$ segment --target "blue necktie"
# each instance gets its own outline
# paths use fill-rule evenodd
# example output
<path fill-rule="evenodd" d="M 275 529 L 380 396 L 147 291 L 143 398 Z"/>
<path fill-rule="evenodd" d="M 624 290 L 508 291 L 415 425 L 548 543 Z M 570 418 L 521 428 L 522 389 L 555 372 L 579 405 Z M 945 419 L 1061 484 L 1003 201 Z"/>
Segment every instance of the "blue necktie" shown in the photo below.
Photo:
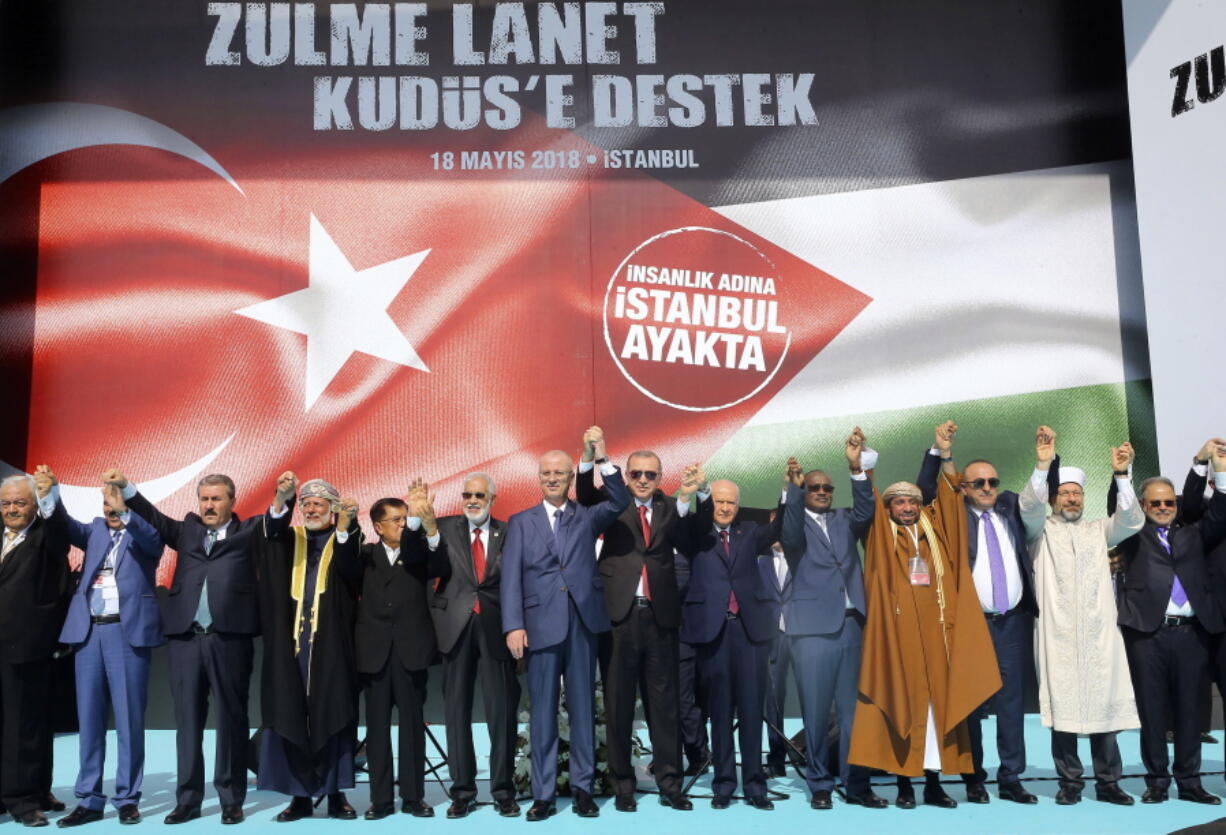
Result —
<path fill-rule="evenodd" d="M 1187 604 L 1188 600 L 1186 593 L 1177 575 L 1175 575 L 1173 581 L 1170 598 L 1177 607 L 1181 607 Z M 1172 551 L 1169 540 L 1169 535 L 1168 528 L 1164 527 L 1158 527 L 1157 530 L 1158 537 L 1164 549 L 1170 555 Z"/>
<path fill-rule="evenodd" d="M 195 621 L 201 628 L 207 628 L 212 624 L 211 612 L 208 604 L 207 573 L 202 584 Z M 215 529 L 210 529 L 207 534 L 204 548 L 206 555 L 210 553 L 217 540 L 218 534 Z"/>

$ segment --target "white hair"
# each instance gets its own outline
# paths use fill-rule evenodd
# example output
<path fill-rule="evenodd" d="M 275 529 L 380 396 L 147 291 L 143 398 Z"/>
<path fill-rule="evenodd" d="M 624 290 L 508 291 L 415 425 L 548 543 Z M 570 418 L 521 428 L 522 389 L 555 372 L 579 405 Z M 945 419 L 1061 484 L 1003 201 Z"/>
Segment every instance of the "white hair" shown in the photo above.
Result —
<path fill-rule="evenodd" d="M 15 474 L 5 477 L 0 483 L 0 489 L 11 486 L 20 485 L 25 485 L 33 496 L 37 497 L 37 486 L 33 476 L 26 474 Z"/>
<path fill-rule="evenodd" d="M 496 484 L 493 476 L 485 472 L 478 471 L 467 474 L 464 478 L 462 483 L 466 483 L 471 480 L 479 478 L 484 479 L 487 483 L 487 492 L 491 497 L 497 494 Z"/>

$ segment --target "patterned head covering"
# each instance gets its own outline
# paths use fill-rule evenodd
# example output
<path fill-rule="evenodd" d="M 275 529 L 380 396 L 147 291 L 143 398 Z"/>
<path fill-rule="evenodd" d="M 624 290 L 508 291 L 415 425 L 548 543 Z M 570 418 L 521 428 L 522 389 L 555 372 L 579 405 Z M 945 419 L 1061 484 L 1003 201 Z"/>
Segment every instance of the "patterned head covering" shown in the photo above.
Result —
<path fill-rule="evenodd" d="M 311 498 L 317 498 L 326 499 L 334 505 L 340 502 L 340 495 L 338 491 L 333 485 L 322 479 L 312 479 L 302 484 L 299 493 L 299 501 Z"/>
<path fill-rule="evenodd" d="M 917 501 L 922 503 L 922 493 L 919 487 L 909 482 L 902 481 L 889 485 L 882 495 L 883 502 L 888 505 L 892 498 L 899 496 L 905 496 L 914 498 Z"/>
<path fill-rule="evenodd" d="M 1058 485 L 1068 483 L 1074 483 L 1083 488 L 1084 488 L 1086 478 L 1083 470 L 1079 468 L 1066 466 L 1060 466 L 1058 472 Z"/>

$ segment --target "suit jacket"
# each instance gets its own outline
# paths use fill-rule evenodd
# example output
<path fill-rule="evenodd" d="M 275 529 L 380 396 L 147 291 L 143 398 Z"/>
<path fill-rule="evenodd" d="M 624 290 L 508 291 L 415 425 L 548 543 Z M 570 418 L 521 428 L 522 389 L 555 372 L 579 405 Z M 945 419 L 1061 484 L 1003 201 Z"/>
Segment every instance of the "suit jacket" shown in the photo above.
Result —
<path fill-rule="evenodd" d="M 378 541 L 363 545 L 360 555 L 362 569 L 361 596 L 358 604 L 355 636 L 357 667 L 360 673 L 376 674 L 383 668 L 392 652 L 406 670 L 422 670 L 436 661 L 437 643 L 427 591 L 432 578 L 446 578 L 451 576 L 447 542 L 441 538 L 437 549 L 430 552 L 424 531 L 414 531 L 405 530 L 402 536 L 400 553 L 394 564 L 389 563 L 384 545 Z"/>
<path fill-rule="evenodd" d="M 24 539 L 11 550 L 0 565 L 0 655 L 6 662 L 16 664 L 49 660 L 55 650 L 63 619 L 69 584 L 68 552 L 70 548 L 67 513 L 59 503 L 49 518 L 36 517 L 26 531 Z"/>
<path fill-rule="evenodd" d="M 781 513 L 775 526 L 737 520 L 729 528 L 731 557 L 727 556 L 714 528 L 711 502 L 703 501 L 697 512 L 686 517 L 686 524 L 679 526 L 679 548 L 689 559 L 691 575 L 685 600 L 680 638 L 691 645 L 715 641 L 725 626 L 730 592 L 735 591 L 741 620 L 750 639 L 755 642 L 764 642 L 773 638 L 778 631 L 778 610 L 772 585 L 759 562 L 759 553 L 769 552 L 771 544 L 777 540 L 782 522 Z M 772 565 L 764 570 L 774 571 Z"/>
<path fill-rule="evenodd" d="M 483 536 L 486 563 L 483 580 L 478 584 L 472 559 L 470 527 L 467 518 L 463 514 L 439 518 L 438 527 L 450 566 L 450 576 L 445 582 L 428 588 L 429 608 L 437 638 L 439 651 L 445 654 L 451 651 L 473 615 L 473 607 L 479 600 L 483 617 L 480 621 L 493 656 L 501 660 L 513 660 L 505 644 L 502 622 L 500 591 L 502 553 L 507 523 L 490 517 L 488 537 Z"/>
<path fill-rule="evenodd" d="M 509 519 L 502 561 L 503 574 L 500 592 L 504 632 L 526 628 L 530 650 L 544 649 L 562 642 L 566 638 L 569 626 L 569 600 L 573 600 L 579 615 L 588 629 L 595 633 L 608 631 L 610 627 L 602 581 L 596 570 L 595 541 L 630 504 L 630 497 L 619 470 L 603 479 L 610 499 L 589 508 L 568 500 L 556 540 L 544 507 L 541 503 L 514 515 Z"/>
<path fill-rule="evenodd" d="M 1203 498 L 1208 476 L 1198 475 L 1193 467 L 1187 475 L 1180 499 L 1180 521 L 1185 524 L 1192 524 L 1201 521 L 1205 514 L 1209 503 Z M 1206 564 L 1210 588 L 1218 608 L 1226 623 L 1226 539 L 1214 545 L 1206 545 Z"/>
<path fill-rule="evenodd" d="M 166 635 L 171 636 L 187 633 L 196 617 L 202 588 L 208 579 L 208 606 L 215 631 L 237 634 L 256 635 L 260 633 L 260 617 L 257 590 L 257 574 L 252 552 L 253 541 L 262 535 L 264 515 L 242 520 L 234 514 L 226 527 L 226 535 L 206 554 L 207 527 L 196 513 L 189 513 L 182 521 L 174 520 L 162 513 L 142 495 L 138 493 L 126 501 L 129 508 L 152 525 L 167 545 L 179 553 L 172 585 L 162 602 L 162 623 Z M 285 515 L 276 520 L 269 519 L 270 528 L 274 533 L 288 527 L 292 512 L 292 501 Z"/>
<path fill-rule="evenodd" d="M 673 532 L 678 518 L 675 499 L 657 490 L 651 499 L 651 541 L 645 544 L 637 505 L 633 498 L 628 506 L 606 530 L 597 568 L 604 584 L 605 599 L 610 618 L 615 623 L 622 621 L 630 614 L 643 566 L 647 567 L 648 586 L 654 613 L 659 627 L 672 629 L 679 628 L 681 621 L 681 606 L 674 563 L 675 544 Z M 594 469 L 577 475 L 576 494 L 579 504 L 592 506 L 607 498 L 606 490 L 594 488 Z"/>
<path fill-rule="evenodd" d="M 119 596 L 120 627 L 125 639 L 132 647 L 155 647 L 165 643 L 156 592 L 156 570 L 165 545 L 156 529 L 137 514 L 130 513 L 128 522 L 114 558 L 113 572 Z M 86 524 L 68 517 L 71 544 L 85 551 L 80 582 L 70 600 L 67 616 L 59 640 L 67 644 L 82 644 L 88 639 L 91 629 L 89 592 L 112 545 L 111 531 L 101 516 Z"/>
<path fill-rule="evenodd" d="M 1154 632 L 1161 626 L 1169 601 L 1174 578 L 1178 576 L 1197 619 L 1209 633 L 1221 633 L 1225 625 L 1221 605 L 1213 593 L 1206 554 L 1226 538 L 1226 495 L 1215 492 L 1199 522 L 1187 523 L 1177 521 L 1169 528 L 1168 535 L 1171 551 L 1169 555 L 1162 545 L 1155 525 L 1147 519 L 1141 531 L 1120 544 L 1125 579 L 1119 606 L 1119 623 L 1142 632 Z"/>
<path fill-rule="evenodd" d="M 1004 522 L 1017 559 L 1022 585 L 1022 595 L 1017 607 L 1037 618 L 1038 612 L 1037 600 L 1034 590 L 1034 568 L 1018 503 L 1018 493 L 1011 491 L 999 491 L 993 512 Z M 935 498 L 941 463 L 938 456 L 926 453 L 917 480 L 926 505 Z M 969 564 L 973 573 L 976 564 L 981 518 L 980 513 L 970 501 L 964 499 L 966 505 L 968 525 L 967 531 Z"/>
<path fill-rule="evenodd" d="M 819 635 L 835 633 L 842 628 L 848 602 L 862 614 L 867 614 L 862 563 L 857 543 L 867 532 L 873 520 L 875 505 L 871 482 L 867 479 L 852 480 L 853 507 L 832 509 L 826 515 L 828 537 L 805 511 L 805 488 L 789 484 L 783 516 L 781 540 L 789 567 L 790 592 L 783 607 L 787 635 Z"/>

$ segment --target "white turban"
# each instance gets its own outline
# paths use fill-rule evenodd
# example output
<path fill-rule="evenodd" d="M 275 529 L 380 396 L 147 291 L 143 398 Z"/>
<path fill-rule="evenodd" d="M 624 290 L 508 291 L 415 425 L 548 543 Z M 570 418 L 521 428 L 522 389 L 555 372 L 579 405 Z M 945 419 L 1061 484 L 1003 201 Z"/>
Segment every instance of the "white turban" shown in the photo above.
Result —
<path fill-rule="evenodd" d="M 1081 468 L 1061 466 L 1058 471 L 1058 484 L 1073 483 L 1084 489 L 1086 479 L 1084 471 Z"/>

